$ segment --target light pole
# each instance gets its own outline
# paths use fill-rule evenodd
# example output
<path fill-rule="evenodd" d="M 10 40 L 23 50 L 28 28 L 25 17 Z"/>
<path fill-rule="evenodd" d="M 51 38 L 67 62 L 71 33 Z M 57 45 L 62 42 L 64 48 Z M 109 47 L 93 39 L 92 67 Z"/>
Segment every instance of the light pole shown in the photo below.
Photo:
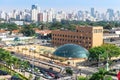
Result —
<path fill-rule="evenodd" d="M 107 61 L 106 66 L 106 70 L 109 71 L 109 67 L 108 58 L 108 52 L 107 54 Z"/>
<path fill-rule="evenodd" d="M 98 56 L 98 66 L 99 68 L 100 60 L 100 53 Z"/>
<path fill-rule="evenodd" d="M 33 56 L 32 60 L 33 64 L 32 65 L 33 73 L 34 75 L 34 61 L 35 55 L 34 54 L 35 48 L 31 48 L 31 51 L 33 51 Z"/>

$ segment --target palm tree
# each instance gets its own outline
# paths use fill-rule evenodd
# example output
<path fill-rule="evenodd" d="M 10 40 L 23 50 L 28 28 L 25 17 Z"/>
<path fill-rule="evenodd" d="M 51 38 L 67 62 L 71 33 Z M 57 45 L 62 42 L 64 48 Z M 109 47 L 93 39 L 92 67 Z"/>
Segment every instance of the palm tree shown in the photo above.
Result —
<path fill-rule="evenodd" d="M 12 57 L 13 61 L 14 68 L 18 68 L 18 67 L 19 61 L 18 63 L 19 59 L 14 56 Z"/>
<path fill-rule="evenodd" d="M 32 80 L 33 77 L 32 74 L 29 74 L 29 75 L 28 79 L 31 80 Z"/>
<path fill-rule="evenodd" d="M 91 78 L 88 80 L 104 80 L 104 78 L 107 73 L 107 71 L 103 68 L 102 67 L 99 71 L 99 72 L 93 74 Z"/>

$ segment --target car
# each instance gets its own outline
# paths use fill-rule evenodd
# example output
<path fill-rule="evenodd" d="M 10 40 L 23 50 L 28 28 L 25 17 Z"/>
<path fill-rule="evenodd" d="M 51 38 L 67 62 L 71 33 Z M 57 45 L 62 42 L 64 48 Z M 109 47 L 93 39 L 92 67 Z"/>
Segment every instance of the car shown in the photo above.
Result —
<path fill-rule="evenodd" d="M 55 79 L 59 79 L 61 76 L 60 74 L 55 74 Z"/>
<path fill-rule="evenodd" d="M 13 76 L 12 75 L 11 80 L 23 80 L 21 79 L 17 76 Z"/>
<path fill-rule="evenodd" d="M 0 70 L 0 75 L 8 75 L 8 72 Z"/>
<path fill-rule="evenodd" d="M 49 63 L 54 64 L 54 62 L 50 60 L 49 59 Z"/>
<path fill-rule="evenodd" d="M 52 77 L 47 74 L 44 74 L 44 77 L 47 79 L 54 79 Z"/>
<path fill-rule="evenodd" d="M 44 76 L 44 74 L 43 73 L 39 73 L 36 75 L 40 76 Z"/>
<path fill-rule="evenodd" d="M 47 72 L 47 74 L 54 78 L 55 76 L 53 73 Z"/>
<path fill-rule="evenodd" d="M 30 72 L 32 72 L 32 70 L 33 69 L 29 68 L 25 71 Z"/>
<path fill-rule="evenodd" d="M 43 70 L 41 68 L 40 72 L 44 74 L 48 74 Z"/>
<path fill-rule="evenodd" d="M 53 71 L 53 68 L 51 67 L 50 66 L 49 71 Z"/>
<path fill-rule="evenodd" d="M 35 76 L 34 80 L 39 80 L 41 78 L 39 76 Z"/>
<path fill-rule="evenodd" d="M 11 51 L 11 54 L 15 54 L 15 52 L 13 51 Z"/>

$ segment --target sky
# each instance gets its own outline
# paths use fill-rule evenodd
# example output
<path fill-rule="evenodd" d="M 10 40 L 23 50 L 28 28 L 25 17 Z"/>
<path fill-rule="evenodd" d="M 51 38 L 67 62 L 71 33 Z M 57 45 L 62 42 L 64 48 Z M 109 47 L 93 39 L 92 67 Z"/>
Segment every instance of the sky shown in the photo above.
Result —
<path fill-rule="evenodd" d="M 41 9 L 47 9 L 51 8 L 63 10 L 82 10 L 80 9 L 84 10 L 89 9 L 93 7 L 97 10 L 106 10 L 107 8 L 111 8 L 116 10 L 120 10 L 120 0 L 0 0 L 0 10 L 10 11 L 11 10 L 16 9 L 20 10 L 27 9 L 31 9 L 31 5 L 33 4 L 37 4 Z"/>

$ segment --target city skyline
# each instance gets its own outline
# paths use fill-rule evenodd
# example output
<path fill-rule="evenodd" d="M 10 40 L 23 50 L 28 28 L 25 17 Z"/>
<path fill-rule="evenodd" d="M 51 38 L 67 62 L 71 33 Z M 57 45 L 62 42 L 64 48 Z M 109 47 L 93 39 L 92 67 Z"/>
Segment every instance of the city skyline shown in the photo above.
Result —
<path fill-rule="evenodd" d="M 65 1 L 56 0 L 52 1 L 48 0 L 0 0 L 0 10 L 9 11 L 13 10 L 14 9 L 22 10 L 27 9 L 31 9 L 31 5 L 36 4 L 42 9 L 44 10 L 45 9 L 53 8 L 55 9 L 72 11 L 70 10 L 88 10 L 93 7 L 98 10 L 102 11 L 106 11 L 106 9 L 110 8 L 116 10 L 120 10 L 119 6 L 120 0 L 108 1 L 110 0 L 93 0 L 89 1 L 89 2 L 88 4 L 88 0 L 73 0 L 75 1 L 71 0 L 73 1 L 69 0 L 63 0 Z"/>

